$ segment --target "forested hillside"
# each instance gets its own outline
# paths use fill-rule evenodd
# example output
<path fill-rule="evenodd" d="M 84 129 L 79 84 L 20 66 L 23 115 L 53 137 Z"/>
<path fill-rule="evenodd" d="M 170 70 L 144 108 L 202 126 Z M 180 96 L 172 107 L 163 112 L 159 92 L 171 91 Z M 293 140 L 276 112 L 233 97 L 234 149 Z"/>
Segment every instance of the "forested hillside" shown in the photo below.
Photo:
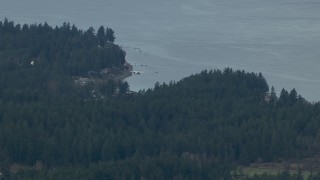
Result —
<path fill-rule="evenodd" d="M 205 71 L 168 84 L 156 84 L 154 88 L 134 93 L 126 93 L 126 89 L 117 95 L 106 93 L 106 98 L 92 96 L 92 85 L 82 86 L 75 84 L 71 78 L 74 73 L 80 75 L 92 69 L 98 70 L 109 66 L 107 62 L 103 65 L 81 66 L 82 61 L 87 61 L 86 56 L 92 52 L 90 60 L 96 62 L 110 60 L 99 53 L 105 53 L 118 61 L 111 65 L 121 67 L 125 53 L 116 45 L 106 39 L 104 45 L 98 41 L 98 35 L 93 34 L 91 30 L 84 32 L 66 24 L 53 29 L 46 25 L 25 25 L 21 28 L 6 21 L 0 25 L 1 38 L 0 63 L 1 70 L 0 111 L 0 171 L 6 179 L 231 179 L 235 163 L 244 165 L 254 162 L 270 162 L 284 160 L 295 160 L 316 155 L 320 152 L 320 104 L 306 102 L 294 89 L 288 92 L 284 90 L 277 96 L 261 74 L 251 73 L 229 69 Z M 284 179 L 299 179 L 300 177 L 281 173 L 278 177 L 270 176 L 255 178 Z M 107 87 L 116 86 L 114 82 L 108 81 L 108 85 L 99 86 L 101 92 L 107 92 Z M 73 51 L 84 54 L 73 59 Z M 47 29 L 47 33 L 41 34 L 43 28 Z M 76 67 L 89 68 L 82 71 Z M 32 58 L 35 65 L 29 63 Z M 120 59 L 116 53 L 122 54 Z M 28 43 L 21 49 L 23 43 Z M 106 45 L 112 47 L 112 52 Z M 86 39 L 91 43 L 85 44 Z M 50 84 L 53 79 L 55 85 Z M 35 53 L 30 52 L 34 48 Z M 6 30 L 9 26 L 11 31 Z"/>
<path fill-rule="evenodd" d="M 83 96 L 87 94 L 81 90 L 85 88 L 97 91 L 104 95 L 112 95 L 117 87 L 113 82 L 97 83 L 91 81 L 83 88 L 76 88 L 72 86 L 74 80 L 81 77 L 85 78 L 92 74 L 96 74 L 100 75 L 100 71 L 106 68 L 113 69 L 122 69 L 125 63 L 125 52 L 118 45 L 114 44 L 115 37 L 112 29 L 101 26 L 96 33 L 92 27 L 85 31 L 79 30 L 76 26 L 65 23 L 61 26 L 51 27 L 46 23 L 42 24 L 20 25 L 6 19 L 0 23 L 0 95 L 3 100 L 24 100 L 29 101 L 44 97 L 61 97 L 72 96 L 80 94 Z"/>
<path fill-rule="evenodd" d="M 50 69 L 51 71 L 55 70 L 73 75 L 82 75 L 91 70 L 100 70 L 107 67 L 121 67 L 125 61 L 125 52 L 121 50 L 121 48 L 113 43 L 115 39 L 114 33 L 112 29 L 101 26 L 96 33 L 94 29 L 91 26 L 87 31 L 80 30 L 74 25 L 66 23 L 59 27 L 57 26 L 53 28 L 46 23 L 42 24 L 29 24 L 20 25 L 6 19 L 2 22 L 0 22 L 0 33 L 1 71 L 12 71 L 20 69 L 27 69 L 32 67 Z"/>

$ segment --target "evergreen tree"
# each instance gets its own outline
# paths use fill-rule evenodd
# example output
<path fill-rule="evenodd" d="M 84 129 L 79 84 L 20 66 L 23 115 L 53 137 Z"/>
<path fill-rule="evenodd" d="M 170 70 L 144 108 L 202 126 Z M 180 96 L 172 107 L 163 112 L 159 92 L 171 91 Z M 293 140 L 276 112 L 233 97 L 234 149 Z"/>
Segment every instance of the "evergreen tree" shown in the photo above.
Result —
<path fill-rule="evenodd" d="M 292 89 L 289 94 L 288 98 L 289 104 L 291 104 L 292 105 L 296 103 L 298 99 L 298 95 L 295 89 Z"/>
<path fill-rule="evenodd" d="M 275 90 L 273 86 L 271 88 L 270 96 L 270 100 L 272 103 L 276 102 L 277 98 Z"/>
<path fill-rule="evenodd" d="M 102 47 L 106 46 L 105 45 L 106 37 L 106 35 L 109 35 L 105 33 L 105 29 L 104 26 L 100 26 L 97 32 L 97 36 L 99 45 Z"/>
<path fill-rule="evenodd" d="M 106 31 L 106 36 L 107 42 L 113 43 L 115 39 L 114 31 L 110 28 L 107 28 Z"/>

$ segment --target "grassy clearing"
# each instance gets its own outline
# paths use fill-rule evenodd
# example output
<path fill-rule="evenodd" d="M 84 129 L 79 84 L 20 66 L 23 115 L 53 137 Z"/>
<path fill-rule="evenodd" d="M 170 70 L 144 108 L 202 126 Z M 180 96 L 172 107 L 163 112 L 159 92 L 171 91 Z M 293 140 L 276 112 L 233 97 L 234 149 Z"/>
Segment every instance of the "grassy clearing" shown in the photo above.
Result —
<path fill-rule="evenodd" d="M 286 171 L 282 169 L 272 168 L 264 168 L 258 167 L 260 168 L 254 167 L 238 167 L 237 170 L 237 174 L 243 174 L 243 175 L 251 177 L 255 175 L 269 174 L 270 175 L 276 175 L 280 173 Z M 310 171 L 302 171 L 303 173 L 304 179 L 307 180 L 310 174 Z M 289 170 L 290 174 L 293 174 L 299 172 L 296 170 Z"/>

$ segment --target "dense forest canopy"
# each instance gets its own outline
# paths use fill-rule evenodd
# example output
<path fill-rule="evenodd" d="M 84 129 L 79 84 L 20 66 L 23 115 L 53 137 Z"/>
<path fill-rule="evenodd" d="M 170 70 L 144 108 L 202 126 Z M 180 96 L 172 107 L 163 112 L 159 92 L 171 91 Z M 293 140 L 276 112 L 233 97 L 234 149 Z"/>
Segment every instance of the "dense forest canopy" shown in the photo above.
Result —
<path fill-rule="evenodd" d="M 126 53 L 118 45 L 114 44 L 115 37 L 113 29 L 100 26 L 97 34 L 91 26 L 87 31 L 79 30 L 76 26 L 65 23 L 61 26 L 51 27 L 46 23 L 42 24 L 20 25 L 6 19 L 0 23 L 0 81 L 1 85 L 0 90 L 3 100 L 10 100 L 10 98 L 32 100 L 39 98 L 39 96 L 67 96 L 76 95 L 75 91 L 83 95 L 86 94 L 83 89 L 71 86 L 76 77 L 87 77 L 91 74 L 97 74 L 104 69 L 122 69 L 126 62 L 125 57 Z M 118 87 L 113 81 L 102 83 L 88 83 L 86 88 L 96 91 L 104 95 L 112 95 Z M 127 92 L 127 84 L 120 83 L 119 88 Z"/>
<path fill-rule="evenodd" d="M 114 32 L 109 28 L 100 27 L 96 34 L 92 28 L 84 32 L 66 23 L 60 27 L 53 28 L 46 24 L 32 25 L 16 25 L 6 20 L 0 24 L 0 171 L 6 179 L 231 179 L 235 163 L 244 165 L 254 162 L 269 162 L 285 160 L 293 160 L 316 155 L 320 152 L 320 103 L 308 103 L 294 90 L 288 91 L 283 89 L 278 97 L 271 86 L 270 89 L 263 75 L 230 69 L 205 71 L 168 84 L 157 83 L 153 89 L 144 90 L 137 93 L 127 93 L 127 84 L 108 81 L 99 85 L 90 84 L 80 87 L 72 81 L 72 76 L 80 75 L 85 76 L 87 72 L 93 70 L 97 71 L 107 67 L 121 67 L 125 61 L 125 52 L 118 46 L 114 44 Z M 300 174 L 292 175 L 284 173 L 277 175 L 256 176 L 255 179 L 300 179 Z M 92 96 L 93 87 L 108 98 L 96 98 Z M 116 96 L 114 91 L 116 85 L 121 93 Z"/>
<path fill-rule="evenodd" d="M 6 19 L 2 22 L 0 22 L 0 44 L 1 70 L 13 71 L 19 69 L 35 67 L 40 68 L 46 68 L 46 71 L 54 69 L 66 73 L 74 75 L 82 75 L 91 70 L 95 70 L 97 71 L 107 67 L 121 67 L 125 62 L 125 52 L 118 46 L 113 44 L 115 37 L 112 29 L 101 26 L 97 32 L 91 27 L 86 31 L 79 30 L 76 26 L 65 22 L 62 26 L 53 28 L 46 23 L 42 24 L 23 25 L 17 24 L 16 26 L 13 22 Z"/>

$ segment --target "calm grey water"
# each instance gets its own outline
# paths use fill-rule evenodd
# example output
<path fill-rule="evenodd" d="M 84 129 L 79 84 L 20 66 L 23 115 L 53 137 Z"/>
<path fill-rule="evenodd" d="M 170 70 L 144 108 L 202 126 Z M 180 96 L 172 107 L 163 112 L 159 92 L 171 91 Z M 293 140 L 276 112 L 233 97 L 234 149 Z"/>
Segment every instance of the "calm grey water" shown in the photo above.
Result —
<path fill-rule="evenodd" d="M 211 69 L 228 67 L 263 73 L 269 84 L 274 86 L 278 92 L 283 88 L 290 89 L 295 88 L 302 96 L 311 101 L 320 101 L 320 0 L 314 0 L 133 0 L 57 0 L 53 1 L 45 0 L 0 0 L 0 19 L 7 17 L 11 20 L 21 23 L 47 22 L 52 25 L 60 25 L 65 21 L 76 24 L 78 27 L 86 29 L 90 26 L 96 27 L 103 25 L 114 29 L 117 37 L 116 42 L 127 49 L 127 60 L 134 65 L 135 70 L 142 71 L 141 75 L 133 76 L 127 79 L 132 90 L 152 87 L 157 81 L 161 82 L 176 81 L 191 74 L 199 72 L 204 69 Z"/>

